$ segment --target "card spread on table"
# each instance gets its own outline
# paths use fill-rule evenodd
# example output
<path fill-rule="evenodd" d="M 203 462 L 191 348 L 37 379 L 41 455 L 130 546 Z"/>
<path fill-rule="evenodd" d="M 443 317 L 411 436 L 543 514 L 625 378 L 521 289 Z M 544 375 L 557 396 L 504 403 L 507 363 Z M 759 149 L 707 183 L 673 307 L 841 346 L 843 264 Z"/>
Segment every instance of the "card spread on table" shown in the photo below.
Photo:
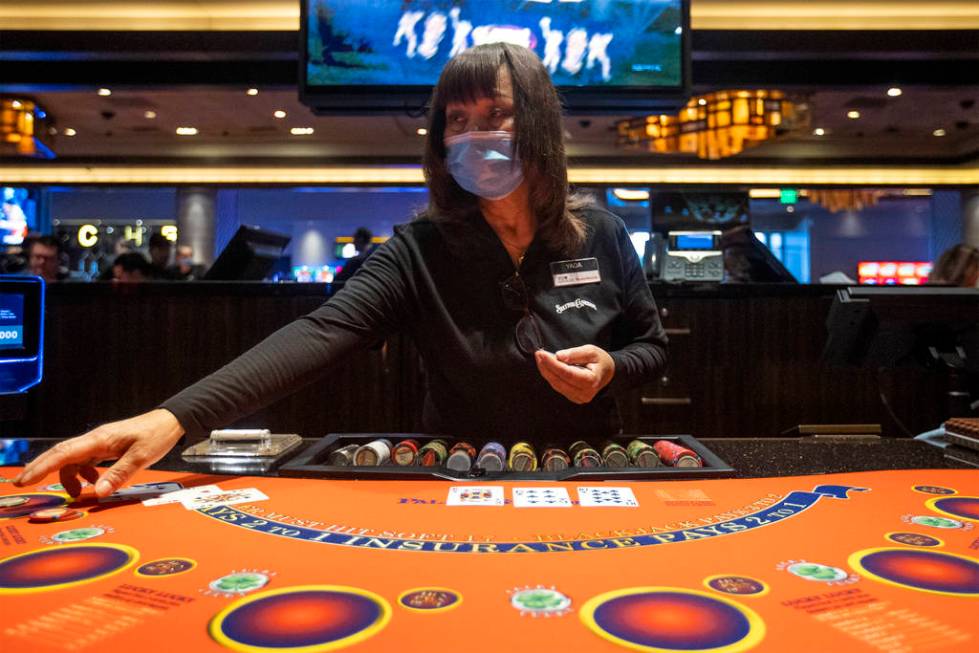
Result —
<path fill-rule="evenodd" d="M 630 487 L 602 487 L 578 487 L 579 505 L 583 507 L 638 507 L 639 503 Z"/>
<path fill-rule="evenodd" d="M 133 501 L 142 500 L 162 495 L 174 491 L 180 490 L 184 487 L 178 482 L 164 482 L 162 483 L 154 483 L 140 484 L 120 489 L 106 497 L 99 498 L 97 502 L 102 503 Z"/>
<path fill-rule="evenodd" d="M 185 499 L 208 496 L 224 492 L 219 486 L 214 484 L 198 486 L 174 491 L 153 498 L 147 499 L 142 502 L 144 506 L 150 506 L 165 505 L 175 503 L 180 503 Z"/>
<path fill-rule="evenodd" d="M 539 507 L 543 508 L 554 507 L 571 507 L 572 503 L 566 487 L 527 487 L 513 489 L 513 505 L 518 508 Z"/>
<path fill-rule="evenodd" d="M 504 494 L 502 486 L 454 486 L 449 488 L 446 505 L 451 506 L 504 506 Z"/>
<path fill-rule="evenodd" d="M 227 490 L 214 494 L 185 498 L 180 502 L 189 510 L 202 510 L 223 505 L 232 505 L 257 501 L 268 500 L 268 496 L 256 488 L 247 488 L 245 489 Z"/>

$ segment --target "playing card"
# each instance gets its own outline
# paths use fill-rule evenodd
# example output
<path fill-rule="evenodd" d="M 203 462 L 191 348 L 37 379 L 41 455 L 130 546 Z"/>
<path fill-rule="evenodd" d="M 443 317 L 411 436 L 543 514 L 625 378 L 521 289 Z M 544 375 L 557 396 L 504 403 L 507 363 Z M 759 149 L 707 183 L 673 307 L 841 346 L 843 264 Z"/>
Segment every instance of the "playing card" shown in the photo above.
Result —
<path fill-rule="evenodd" d="M 583 507 L 638 507 L 639 503 L 630 487 L 602 487 L 578 487 L 579 505 Z"/>
<path fill-rule="evenodd" d="M 255 488 L 245 488 L 247 489 L 225 490 L 216 494 L 209 494 L 202 496 L 184 498 L 181 502 L 187 510 L 202 510 L 221 505 L 232 505 L 265 500 L 269 499 L 264 493 Z"/>
<path fill-rule="evenodd" d="M 451 486 L 446 501 L 446 506 L 504 506 L 504 494 L 502 486 Z"/>
<path fill-rule="evenodd" d="M 218 485 L 203 485 L 170 492 L 154 498 L 147 499 L 142 502 L 144 506 L 155 506 L 181 502 L 185 499 L 208 496 L 224 492 Z"/>
<path fill-rule="evenodd" d="M 105 503 L 131 501 L 142 500 L 159 496 L 166 493 L 182 489 L 183 487 L 179 482 L 164 482 L 162 483 L 152 483 L 140 484 L 120 489 L 108 496 L 98 499 L 98 503 Z"/>
<path fill-rule="evenodd" d="M 572 503 L 566 487 L 526 487 L 513 489 L 513 505 L 518 508 L 530 508 L 571 507 Z"/>

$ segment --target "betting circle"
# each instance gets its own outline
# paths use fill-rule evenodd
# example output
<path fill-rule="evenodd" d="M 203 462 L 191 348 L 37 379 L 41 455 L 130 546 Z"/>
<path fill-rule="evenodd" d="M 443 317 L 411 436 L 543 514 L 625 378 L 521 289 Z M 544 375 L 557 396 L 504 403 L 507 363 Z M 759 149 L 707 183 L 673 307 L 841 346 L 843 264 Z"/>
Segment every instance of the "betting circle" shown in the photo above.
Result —
<path fill-rule="evenodd" d="M 765 625 L 761 618 L 751 609 L 727 598 L 715 596 L 703 591 L 672 587 L 635 587 L 608 592 L 591 598 L 582 606 L 579 615 L 585 626 L 603 638 L 631 649 L 656 653 L 679 651 L 709 651 L 713 653 L 735 653 L 748 650 L 758 644 L 765 636 Z"/>
<path fill-rule="evenodd" d="M 437 613 L 457 608 L 462 602 L 462 597 L 460 593 L 452 589 L 441 587 L 421 587 L 404 591 L 398 597 L 398 604 L 405 609 L 423 613 Z"/>
<path fill-rule="evenodd" d="M 139 558 L 139 552 L 130 546 L 119 544 L 71 544 L 38 550 L 9 557 L 0 561 L 0 594 L 14 594 L 57 590 L 98 580 L 120 572 L 132 566 Z"/>
<path fill-rule="evenodd" d="M 391 606 L 384 598 L 366 590 L 346 586 L 324 585 L 306 585 L 266 591 L 237 600 L 218 613 L 212 620 L 209 627 L 210 634 L 216 641 L 233 650 L 254 653 L 277 651 L 312 653 L 335 650 L 366 640 L 384 628 L 391 619 Z"/>
<path fill-rule="evenodd" d="M 966 556 L 930 550 L 899 548 L 874 548 L 853 553 L 848 560 L 849 565 L 862 575 L 872 580 L 908 589 L 959 597 L 979 597 L 979 561 Z"/>
<path fill-rule="evenodd" d="M 952 496 L 948 497 L 937 497 L 926 501 L 926 506 L 930 509 L 943 514 L 960 519 L 979 522 L 979 497 L 963 496 Z"/>

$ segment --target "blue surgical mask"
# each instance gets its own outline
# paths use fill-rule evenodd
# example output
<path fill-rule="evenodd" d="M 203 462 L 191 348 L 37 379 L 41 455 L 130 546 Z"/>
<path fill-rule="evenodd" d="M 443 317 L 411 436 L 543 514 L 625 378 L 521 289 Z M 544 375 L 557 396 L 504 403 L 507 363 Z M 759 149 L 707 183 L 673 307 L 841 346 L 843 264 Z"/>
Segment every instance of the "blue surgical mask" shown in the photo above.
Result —
<path fill-rule="evenodd" d="M 448 151 L 447 162 L 448 170 L 458 184 L 467 191 L 484 199 L 493 200 L 502 199 L 514 191 L 523 182 L 523 173 L 522 166 L 514 149 L 513 133 L 504 131 L 478 131 L 464 133 L 445 138 L 445 144 Z"/>

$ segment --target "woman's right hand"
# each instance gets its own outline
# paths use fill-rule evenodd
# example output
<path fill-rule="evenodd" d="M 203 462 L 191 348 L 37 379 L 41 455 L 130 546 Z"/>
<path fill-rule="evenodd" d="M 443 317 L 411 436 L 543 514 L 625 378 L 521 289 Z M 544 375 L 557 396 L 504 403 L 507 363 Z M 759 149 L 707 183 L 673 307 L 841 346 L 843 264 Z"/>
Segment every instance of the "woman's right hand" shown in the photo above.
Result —
<path fill-rule="evenodd" d="M 96 496 L 106 497 L 122 486 L 138 471 L 160 460 L 176 443 L 185 432 L 172 412 L 162 409 L 156 409 L 132 418 L 102 425 L 83 435 L 60 442 L 28 464 L 13 483 L 18 487 L 34 484 L 55 470 L 59 470 L 61 483 L 71 496 L 77 496 L 81 490 L 79 476 L 95 485 Z M 94 465 L 113 459 L 118 460 L 100 475 Z"/>

